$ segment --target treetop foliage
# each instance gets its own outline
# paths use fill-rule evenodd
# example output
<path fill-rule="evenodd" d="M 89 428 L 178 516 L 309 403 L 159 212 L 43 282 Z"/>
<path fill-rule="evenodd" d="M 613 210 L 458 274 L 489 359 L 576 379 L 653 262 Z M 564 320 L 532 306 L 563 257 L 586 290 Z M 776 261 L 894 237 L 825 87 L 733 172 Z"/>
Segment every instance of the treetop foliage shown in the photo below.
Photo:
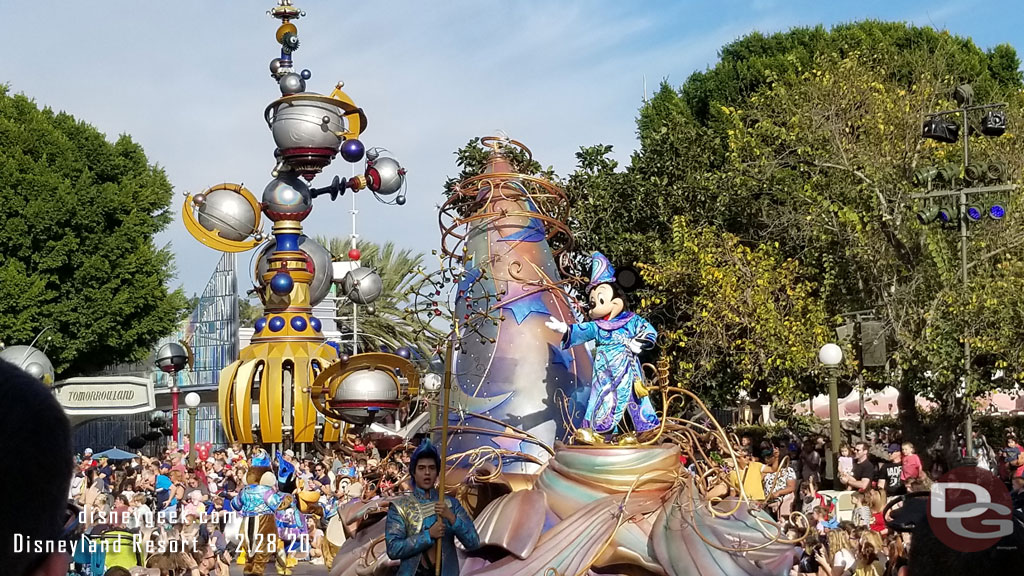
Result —
<path fill-rule="evenodd" d="M 171 222 L 172 188 L 162 168 L 150 165 L 141 147 L 125 134 L 112 143 L 91 126 L 67 114 L 39 108 L 26 96 L 9 94 L 7 88 L 0 85 L 0 336 L 6 344 L 28 344 L 43 328 L 49 328 L 40 344 L 63 376 L 80 374 L 121 362 L 136 361 L 146 356 L 159 338 L 173 331 L 186 306 L 183 292 L 166 288 L 174 275 L 170 250 L 154 246 L 153 237 Z"/>

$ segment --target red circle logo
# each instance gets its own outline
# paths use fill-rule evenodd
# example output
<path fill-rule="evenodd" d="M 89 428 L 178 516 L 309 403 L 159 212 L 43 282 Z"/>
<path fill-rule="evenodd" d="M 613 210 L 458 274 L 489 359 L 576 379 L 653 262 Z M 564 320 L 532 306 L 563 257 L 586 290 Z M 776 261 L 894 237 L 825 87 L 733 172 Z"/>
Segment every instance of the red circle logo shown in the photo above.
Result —
<path fill-rule="evenodd" d="M 967 553 L 988 549 L 1013 532 L 1012 503 L 1008 490 L 1000 479 L 986 470 L 972 466 L 956 468 L 939 478 L 933 485 L 930 492 L 927 509 L 928 520 L 932 531 L 940 541 L 951 549 Z"/>

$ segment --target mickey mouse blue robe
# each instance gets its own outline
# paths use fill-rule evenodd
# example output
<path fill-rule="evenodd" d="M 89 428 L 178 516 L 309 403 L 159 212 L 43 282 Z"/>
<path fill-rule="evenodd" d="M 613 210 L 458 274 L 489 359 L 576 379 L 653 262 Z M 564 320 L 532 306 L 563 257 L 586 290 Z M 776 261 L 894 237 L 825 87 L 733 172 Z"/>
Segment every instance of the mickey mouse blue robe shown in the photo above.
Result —
<path fill-rule="evenodd" d="M 597 320 L 570 325 L 562 340 L 562 348 L 566 349 L 590 341 L 596 341 L 592 388 L 582 427 L 588 427 L 599 433 L 612 432 L 619 424 L 625 411 L 628 410 L 636 432 L 640 433 L 659 426 L 659 420 L 648 397 L 637 399 L 634 388 L 636 381 L 643 382 L 643 375 L 639 358 L 626 345 L 635 338 L 642 342 L 644 349 L 654 347 L 656 331 L 648 321 L 632 312 L 624 312 L 610 320 Z"/>

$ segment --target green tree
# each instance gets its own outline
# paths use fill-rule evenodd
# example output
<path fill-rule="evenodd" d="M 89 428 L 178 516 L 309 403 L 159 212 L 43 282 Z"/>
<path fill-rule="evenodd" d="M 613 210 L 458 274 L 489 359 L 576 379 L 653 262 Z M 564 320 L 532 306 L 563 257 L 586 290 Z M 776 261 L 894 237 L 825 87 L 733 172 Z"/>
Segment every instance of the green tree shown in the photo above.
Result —
<path fill-rule="evenodd" d="M 408 249 L 398 249 L 391 241 L 382 245 L 362 241 L 359 245 L 361 265 L 375 270 L 382 279 L 383 288 L 381 296 L 371 306 L 358 306 L 357 326 L 361 350 L 378 350 L 383 344 L 393 349 L 403 346 L 415 348 L 422 358 L 430 359 L 437 351 L 443 332 L 436 327 L 406 313 L 410 305 L 410 293 L 421 288 L 425 278 L 424 255 Z M 350 239 L 319 237 L 315 239 L 328 249 L 335 260 L 347 259 L 350 243 Z M 337 304 L 337 316 L 348 326 L 344 330 L 351 330 L 353 303 L 342 295 Z M 450 319 L 442 319 L 446 324 Z"/>
<path fill-rule="evenodd" d="M 655 260 L 639 267 L 652 292 L 640 305 L 661 325 L 677 379 L 709 401 L 732 404 L 741 389 L 764 399 L 765 393 L 780 401 L 796 398 L 798 391 L 806 391 L 815 371 L 815 359 L 806 351 L 817 349 L 827 338 L 825 310 L 820 300 L 813 297 L 816 287 L 802 277 L 800 264 L 794 260 L 781 258 L 777 247 L 769 244 L 746 246 L 735 235 L 725 234 L 710 226 L 692 228 L 685 217 L 676 217 L 670 240 L 659 243 Z"/>
<path fill-rule="evenodd" d="M 449 177 L 444 184 L 444 194 L 447 198 L 454 192 L 455 188 L 461 181 L 481 174 L 485 168 L 492 149 L 482 146 L 480 137 L 475 137 L 468 141 L 466 145 L 456 151 L 456 164 L 460 169 L 460 174 L 456 177 Z M 552 167 L 544 168 L 521 149 L 514 146 L 504 146 L 503 151 L 516 171 L 528 175 L 537 175 L 553 181 L 556 177 Z"/>
<path fill-rule="evenodd" d="M 262 304 L 252 302 L 247 298 L 239 298 L 239 316 L 240 326 L 245 327 L 253 327 L 257 319 L 263 317 L 264 311 Z"/>
<path fill-rule="evenodd" d="M 971 284 L 966 292 L 959 287 L 956 236 L 938 227 L 921 227 L 914 217 L 912 174 L 920 167 L 958 161 L 960 148 L 920 139 L 923 113 L 952 107 L 951 88 L 969 81 L 979 102 L 1008 101 L 1011 132 L 1002 138 L 971 137 L 975 159 L 1001 159 L 1018 168 L 1024 161 L 1024 150 L 1013 128 L 1024 121 L 1019 60 L 1009 45 L 983 52 L 969 40 L 926 28 L 870 21 L 824 28 L 798 29 L 770 36 L 753 34 L 723 48 L 721 60 L 713 69 L 693 75 L 678 91 L 666 85 L 641 109 L 638 124 L 641 148 L 623 172 L 581 169 L 569 179 L 575 216 L 583 223 L 608 219 L 608 210 L 624 219 L 583 238 L 584 249 L 598 248 L 646 263 L 664 261 L 646 253 L 664 245 L 649 240 L 666 236 L 676 215 L 685 214 L 693 227 L 733 235 L 753 250 L 769 245 L 782 259 L 798 261 L 797 276 L 816 288 L 805 297 L 819 300 L 829 318 L 850 310 L 875 309 L 888 326 L 893 361 L 887 371 L 868 374 L 869 380 L 899 386 L 905 427 L 912 436 L 917 422 L 912 399 L 919 392 L 938 401 L 945 438 L 967 413 L 968 399 L 1000 383 L 993 374 L 1021 375 L 1022 335 L 1014 327 L 1024 296 L 1017 288 L 1022 241 L 1016 210 L 1020 203 L 1013 195 L 1007 221 L 971 226 Z M 966 393 L 961 394 L 962 338 L 969 338 L 974 352 Z M 635 219 L 615 206 L 658 206 Z M 813 358 L 814 349 L 808 346 L 801 353 Z"/>
<path fill-rule="evenodd" d="M 731 121 L 728 137 L 731 171 L 718 187 L 736 202 L 755 208 L 750 227 L 760 239 L 782 243 L 787 254 L 800 254 L 824 289 L 822 295 L 830 310 L 877 309 L 889 328 L 896 364 L 887 372 L 873 375 L 875 380 L 896 385 L 904 391 L 905 425 L 912 430 L 917 425 L 912 396 L 917 392 L 931 397 L 939 404 L 941 425 L 935 431 L 948 439 L 955 424 L 963 421 L 970 407 L 970 399 L 994 387 L 992 368 L 1004 369 L 1016 375 L 1024 373 L 1018 354 L 1024 337 L 1011 335 L 1013 316 L 984 302 L 991 299 L 1010 310 L 1024 306 L 1021 293 L 994 288 L 1015 285 L 1016 263 L 1024 259 L 1015 215 L 1003 223 L 971 226 L 972 281 L 965 291 L 959 283 L 956 235 L 939 227 L 922 228 L 914 217 L 912 173 L 918 168 L 957 160 L 959 148 L 920 139 L 921 111 L 953 107 L 948 87 L 971 81 L 994 99 L 1001 96 L 985 64 L 987 56 L 966 42 L 950 40 L 925 52 L 908 48 L 901 56 L 917 64 L 909 78 L 900 73 L 900 61 L 884 60 L 873 54 L 822 55 L 798 79 L 776 82 L 752 95 L 743 109 L 723 107 L 723 122 Z M 1013 136 L 1005 139 L 974 138 L 975 158 L 1002 158 L 1018 167 L 1024 159 L 1024 150 Z M 1013 86 L 1004 86 L 1014 120 L 1022 117 L 1019 76 Z M 972 371 L 963 372 L 963 338 L 972 342 Z"/>
<path fill-rule="evenodd" d="M 49 328 L 47 353 L 62 377 L 86 373 L 107 365 L 141 360 L 161 337 L 172 332 L 187 306 L 182 290 L 168 291 L 168 284 L 173 278 L 172 254 L 154 244 L 154 236 L 171 222 L 172 187 L 162 169 L 150 165 L 141 147 L 124 134 L 111 144 L 93 127 L 64 113 L 41 110 L 27 96 L 9 96 L 7 87 L 0 87 L 0 338 L 8 344 L 29 343 L 43 328 Z"/>

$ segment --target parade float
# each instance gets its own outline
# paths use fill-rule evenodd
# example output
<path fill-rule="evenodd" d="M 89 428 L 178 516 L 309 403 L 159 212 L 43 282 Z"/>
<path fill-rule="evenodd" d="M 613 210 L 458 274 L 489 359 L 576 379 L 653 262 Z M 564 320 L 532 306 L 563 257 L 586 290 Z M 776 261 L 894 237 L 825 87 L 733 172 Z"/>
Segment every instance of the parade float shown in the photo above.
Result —
<path fill-rule="evenodd" d="M 327 96 L 306 90 L 310 72 L 296 69 L 292 55 L 300 47 L 295 22 L 304 14 L 285 0 L 269 12 L 280 21 L 275 37 L 282 51 L 269 68 L 282 93 L 263 114 L 276 145 L 273 173 L 260 200 L 240 184 L 224 183 L 186 198 L 183 215 L 187 229 L 206 246 L 233 253 L 262 247 L 256 282 L 265 310 L 250 345 L 221 373 L 219 409 L 228 440 L 274 448 L 295 443 L 339 441 L 343 425 L 360 429 L 397 410 L 403 394 L 438 406 L 439 422 L 429 431 L 441 440 L 441 483 L 472 515 L 482 546 L 459 553 L 460 573 L 479 575 L 783 575 L 793 566 L 794 543 L 807 531 L 806 521 L 798 515 L 785 527 L 741 497 L 721 499 L 710 494 L 737 466 L 731 447 L 738 444 L 683 385 L 669 382 L 667 360 L 655 367 L 641 363 L 641 355 L 657 345 L 655 328 L 628 309 L 628 297 L 639 281 L 635 270 L 594 254 L 589 279 L 566 273 L 573 242 L 566 193 L 547 180 L 516 172 L 510 154 L 531 154 L 525 146 L 504 136 L 483 138 L 490 155 L 484 173 L 461 182 L 439 209 L 441 238 L 436 272 L 420 270 L 427 290 L 409 294 L 409 312 L 427 323 L 450 317 L 447 335 L 436 346 L 444 374 L 441 389 L 421 390 L 419 369 L 401 355 L 379 352 L 345 355 L 326 343 L 312 308 L 331 282 L 321 247 L 301 232 L 314 200 L 369 189 L 380 201 L 403 205 L 405 171 L 397 161 L 360 142 L 368 118 L 339 85 Z M 393 574 L 398 563 L 387 556 L 383 541 L 389 499 L 356 500 L 338 507 L 327 536 L 339 547 L 326 556 L 333 576 Z M 380 279 L 372 269 L 356 268 L 341 283 L 353 302 L 368 304 L 380 293 Z M 309 185 L 340 154 L 349 163 L 362 163 L 361 174 L 317 189 Z M 708 416 L 699 423 L 672 416 L 683 402 Z M 263 218 L 273 222 L 269 236 L 259 227 Z"/>

